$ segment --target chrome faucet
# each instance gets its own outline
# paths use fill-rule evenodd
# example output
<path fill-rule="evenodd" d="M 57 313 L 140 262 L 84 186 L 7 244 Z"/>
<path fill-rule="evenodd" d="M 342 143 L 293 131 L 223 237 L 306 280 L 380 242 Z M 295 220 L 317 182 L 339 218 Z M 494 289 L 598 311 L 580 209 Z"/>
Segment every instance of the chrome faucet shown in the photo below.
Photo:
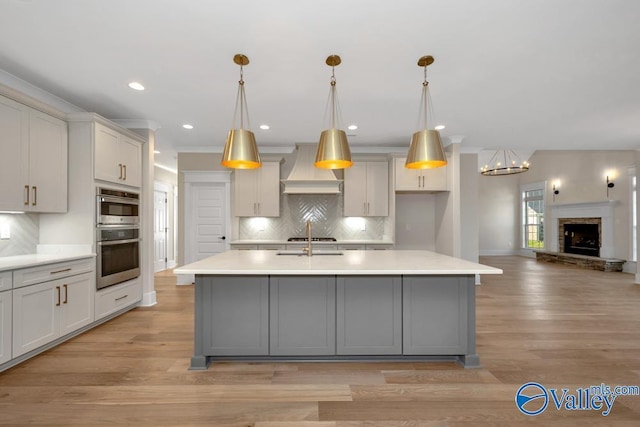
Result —
<path fill-rule="evenodd" d="M 306 221 L 307 246 L 307 247 L 302 249 L 307 253 L 308 258 L 312 256 L 312 226 L 311 221 L 310 219 Z"/>

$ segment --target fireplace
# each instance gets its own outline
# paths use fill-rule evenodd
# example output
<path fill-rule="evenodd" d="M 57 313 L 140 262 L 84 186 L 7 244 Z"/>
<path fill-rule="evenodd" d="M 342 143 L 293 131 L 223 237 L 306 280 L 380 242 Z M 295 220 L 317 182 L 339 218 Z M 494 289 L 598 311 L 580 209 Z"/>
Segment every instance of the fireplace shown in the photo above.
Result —
<path fill-rule="evenodd" d="M 597 224 L 573 224 L 569 223 L 564 225 L 564 253 L 571 253 L 599 257 L 600 243 L 599 233 Z"/>
<path fill-rule="evenodd" d="M 600 257 L 601 237 L 601 218 L 590 217 L 592 218 L 561 218 L 558 223 L 558 234 L 559 252 L 562 253 L 585 255 L 596 257 Z"/>

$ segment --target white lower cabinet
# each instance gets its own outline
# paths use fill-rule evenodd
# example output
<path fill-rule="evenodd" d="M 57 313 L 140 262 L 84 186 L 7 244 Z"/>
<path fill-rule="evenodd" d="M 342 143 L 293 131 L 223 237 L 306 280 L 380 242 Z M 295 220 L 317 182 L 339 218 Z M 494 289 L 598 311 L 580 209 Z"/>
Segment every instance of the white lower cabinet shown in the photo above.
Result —
<path fill-rule="evenodd" d="M 12 333 L 12 291 L 4 291 L 0 293 L 0 364 L 7 362 L 12 358 L 12 339 L 11 341 Z"/>
<path fill-rule="evenodd" d="M 112 286 L 100 291 L 95 294 L 95 316 L 96 320 L 101 319 L 141 300 L 142 296 L 142 287 L 140 279 L 135 279 L 119 285 Z"/>
<path fill-rule="evenodd" d="M 92 301 L 94 282 L 93 274 L 89 273 L 77 275 L 19 288 L 13 290 L 13 343 L 12 354 L 14 358 L 26 353 L 89 324 L 93 321 L 93 306 Z"/>

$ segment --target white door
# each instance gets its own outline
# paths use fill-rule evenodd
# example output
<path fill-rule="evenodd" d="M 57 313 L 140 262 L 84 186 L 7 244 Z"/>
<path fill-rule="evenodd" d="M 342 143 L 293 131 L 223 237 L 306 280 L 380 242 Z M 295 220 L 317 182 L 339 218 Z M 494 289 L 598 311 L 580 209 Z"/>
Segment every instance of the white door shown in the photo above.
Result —
<path fill-rule="evenodd" d="M 167 267 L 167 231 L 168 227 L 167 220 L 167 192 L 156 190 L 154 192 L 154 272 L 165 270 Z"/>
<path fill-rule="evenodd" d="M 226 239 L 225 232 L 226 228 L 225 219 L 225 184 L 221 183 L 195 183 L 192 188 L 192 194 L 190 210 L 191 226 L 191 237 L 190 241 L 191 247 L 187 252 L 190 254 L 192 259 L 187 259 L 186 262 L 194 262 L 226 250 Z"/>

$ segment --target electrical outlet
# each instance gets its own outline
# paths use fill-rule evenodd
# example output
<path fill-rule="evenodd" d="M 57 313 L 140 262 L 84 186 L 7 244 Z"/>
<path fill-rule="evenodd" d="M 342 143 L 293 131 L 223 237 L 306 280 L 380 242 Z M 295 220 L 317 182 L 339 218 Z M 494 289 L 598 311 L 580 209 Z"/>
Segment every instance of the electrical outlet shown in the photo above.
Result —
<path fill-rule="evenodd" d="M 10 228 L 9 224 L 2 224 L 0 227 L 0 239 L 1 239 L 5 240 L 10 239 Z"/>

